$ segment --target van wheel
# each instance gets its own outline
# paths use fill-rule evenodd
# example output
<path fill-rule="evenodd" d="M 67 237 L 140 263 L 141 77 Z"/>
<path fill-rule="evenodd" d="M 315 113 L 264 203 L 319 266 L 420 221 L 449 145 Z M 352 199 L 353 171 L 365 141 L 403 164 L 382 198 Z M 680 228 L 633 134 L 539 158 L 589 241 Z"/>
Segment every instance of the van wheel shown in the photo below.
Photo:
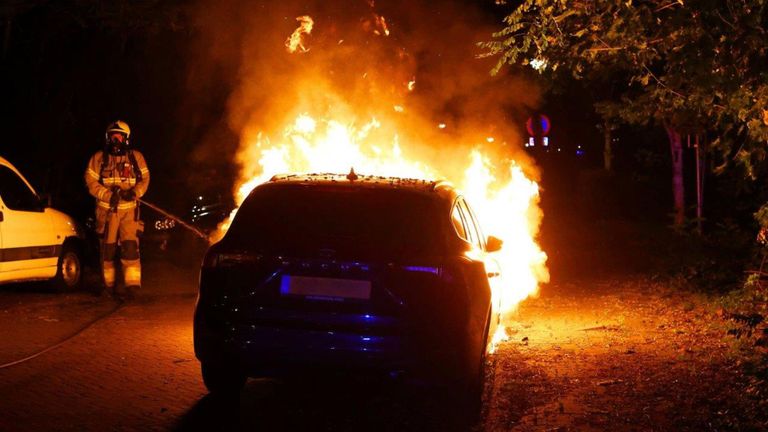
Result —
<path fill-rule="evenodd" d="M 247 378 L 245 374 L 239 371 L 237 367 L 227 365 L 213 364 L 204 361 L 201 365 L 202 376 L 205 386 L 213 396 L 237 396 L 244 386 Z"/>
<path fill-rule="evenodd" d="M 63 247 L 57 265 L 57 273 L 53 280 L 54 286 L 60 291 L 74 291 L 82 288 L 83 280 L 83 274 L 82 257 L 80 252 L 77 247 L 70 243 L 66 243 Z"/>

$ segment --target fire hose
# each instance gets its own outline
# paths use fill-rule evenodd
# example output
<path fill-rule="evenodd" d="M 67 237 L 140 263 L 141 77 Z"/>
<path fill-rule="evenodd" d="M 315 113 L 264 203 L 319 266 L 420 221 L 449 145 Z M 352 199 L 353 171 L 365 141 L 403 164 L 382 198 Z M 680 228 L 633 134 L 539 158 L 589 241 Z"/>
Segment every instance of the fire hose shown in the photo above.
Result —
<path fill-rule="evenodd" d="M 209 237 L 203 232 L 197 228 L 186 222 L 179 217 L 172 214 L 153 204 L 142 199 L 137 199 L 138 202 L 161 214 L 177 223 L 183 227 L 189 230 L 202 239 L 208 241 Z"/>
<path fill-rule="evenodd" d="M 91 327 L 100 321 L 110 316 L 119 310 L 123 306 L 124 302 L 119 302 L 109 310 L 101 314 L 83 325 L 73 333 L 62 340 L 39 351 L 23 358 L 0 365 L 0 369 L 5 369 L 34 359 L 44 354 L 60 347 L 84 332 Z"/>

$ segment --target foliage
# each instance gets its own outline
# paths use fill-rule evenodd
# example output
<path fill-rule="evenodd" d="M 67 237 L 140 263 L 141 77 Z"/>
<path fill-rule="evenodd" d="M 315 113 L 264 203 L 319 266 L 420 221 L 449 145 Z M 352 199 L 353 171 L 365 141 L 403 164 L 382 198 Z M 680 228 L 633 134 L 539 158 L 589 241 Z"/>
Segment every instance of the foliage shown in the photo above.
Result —
<path fill-rule="evenodd" d="M 716 136 L 711 145 L 720 171 L 735 160 L 744 167 L 748 176 L 754 177 L 754 166 L 766 158 L 765 144 L 768 139 L 768 65 L 766 58 L 768 7 L 766 0 L 705 0 L 689 3 L 682 0 L 525 0 L 505 18 L 506 27 L 494 35 L 495 40 L 481 44 L 489 55 L 499 55 L 495 73 L 505 64 L 535 64 L 541 72 L 555 78 L 565 70 L 574 77 L 600 87 L 617 78 L 622 80 L 612 93 L 601 98 L 595 108 L 606 118 L 636 124 L 646 124 L 653 121 L 666 126 L 671 125 L 680 133 L 712 133 Z"/>

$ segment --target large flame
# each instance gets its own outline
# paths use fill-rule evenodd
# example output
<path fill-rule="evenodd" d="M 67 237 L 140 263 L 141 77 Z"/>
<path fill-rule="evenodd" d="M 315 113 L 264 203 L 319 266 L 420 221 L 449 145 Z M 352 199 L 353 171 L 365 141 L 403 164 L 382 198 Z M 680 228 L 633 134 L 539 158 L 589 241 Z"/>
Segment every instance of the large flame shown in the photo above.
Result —
<path fill-rule="evenodd" d="M 475 135 L 480 138 L 460 139 L 464 147 L 450 145 L 459 140 L 452 122 L 438 122 L 425 129 L 423 120 L 409 121 L 419 116 L 405 98 L 416 88 L 416 76 L 406 78 L 395 85 L 405 96 L 367 100 L 362 107 L 341 96 L 312 72 L 308 72 L 291 84 L 299 97 L 285 97 L 287 101 L 281 105 L 294 107 L 287 111 L 283 120 L 270 118 L 267 126 L 256 126 L 256 118 L 242 131 L 237 160 L 242 170 L 234 192 L 238 207 L 253 188 L 276 174 L 289 173 L 347 173 L 353 167 L 358 174 L 426 179 L 445 179 L 454 184 L 465 196 L 477 215 L 486 235 L 494 235 L 504 242 L 501 251 L 492 254 L 501 269 L 501 278 L 494 278 L 492 286 L 494 299 L 500 304 L 503 312 L 513 311 L 521 300 L 536 293 L 540 283 L 547 282 L 546 255 L 536 242 L 541 215 L 538 205 L 539 192 L 537 183 L 527 177 L 521 165 L 510 159 L 510 147 L 503 147 L 503 141 L 477 130 Z M 286 41 L 288 52 L 306 52 L 303 37 L 312 31 L 312 17 L 297 17 L 300 25 Z M 374 13 L 372 20 L 363 22 L 364 30 L 380 36 L 389 36 L 390 30 L 384 17 Z M 504 339 L 504 331 L 502 325 L 492 339 L 496 344 Z M 366 72 L 361 75 L 361 81 L 377 87 Z M 227 228 L 231 218 L 221 225 L 220 236 Z M 440 135 L 429 135 L 429 129 Z"/>
<path fill-rule="evenodd" d="M 408 156 L 400 146 L 398 135 L 392 135 L 390 142 L 380 142 L 373 138 L 373 132 L 381 129 L 381 124 L 376 118 L 359 125 L 334 119 L 317 119 L 305 113 L 300 114 L 275 137 L 259 132 L 244 139 L 238 154 L 238 160 L 242 167 L 241 178 L 236 191 L 236 200 L 239 205 L 253 188 L 278 173 L 347 173 L 352 166 L 357 173 L 376 175 L 425 179 L 446 178 L 442 173 L 451 169 L 442 167 L 440 161 L 420 161 Z M 501 280 L 494 285 L 494 296 L 500 303 L 504 312 L 512 311 L 520 301 L 537 292 L 539 283 L 547 280 L 546 255 L 535 242 L 540 216 L 538 206 L 538 184 L 526 177 L 520 166 L 513 162 L 504 167 L 496 164 L 478 148 L 474 148 L 467 156 L 468 163 L 462 177 L 448 179 L 461 190 L 475 211 L 486 234 L 491 234 L 503 240 L 505 246 L 494 255 L 502 270 Z"/>

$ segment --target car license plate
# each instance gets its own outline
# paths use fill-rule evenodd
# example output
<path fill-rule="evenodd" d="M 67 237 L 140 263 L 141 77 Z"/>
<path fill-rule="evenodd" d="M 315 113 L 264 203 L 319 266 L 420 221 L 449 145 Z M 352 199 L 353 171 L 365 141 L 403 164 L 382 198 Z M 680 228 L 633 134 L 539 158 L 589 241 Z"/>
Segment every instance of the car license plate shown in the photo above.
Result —
<path fill-rule="evenodd" d="M 331 301 L 342 301 L 347 299 L 360 300 L 366 300 L 370 299 L 371 287 L 371 281 L 328 278 L 308 277 L 284 275 L 281 280 L 281 295 L 301 296 L 311 299 Z"/>

